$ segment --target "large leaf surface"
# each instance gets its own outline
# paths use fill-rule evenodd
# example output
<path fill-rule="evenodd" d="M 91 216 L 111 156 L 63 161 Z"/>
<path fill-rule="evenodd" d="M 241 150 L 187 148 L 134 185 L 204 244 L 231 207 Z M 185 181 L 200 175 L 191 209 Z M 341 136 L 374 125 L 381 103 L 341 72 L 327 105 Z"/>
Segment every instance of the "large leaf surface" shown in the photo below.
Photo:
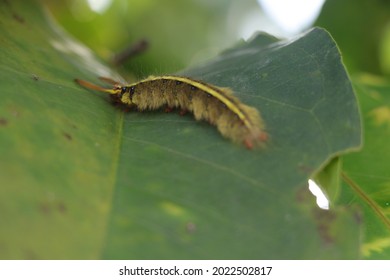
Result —
<path fill-rule="evenodd" d="M 265 149 L 250 151 L 221 137 L 215 128 L 204 122 L 196 122 L 190 115 L 166 114 L 161 111 L 145 113 L 124 113 L 109 105 L 106 97 L 78 87 L 72 82 L 75 77 L 92 80 L 101 75 L 116 75 L 96 60 L 86 49 L 74 42 L 43 16 L 41 10 L 33 3 L 2 2 L 0 29 L 1 34 L 0 73 L 1 97 L 0 106 L 0 212 L 0 257 L 5 258 L 271 258 L 359 258 L 360 230 L 353 211 L 341 205 L 329 211 L 319 210 L 307 189 L 307 179 L 322 168 L 330 159 L 360 145 L 360 120 L 355 98 L 335 44 L 325 30 L 315 29 L 292 40 L 282 41 L 262 33 L 248 43 L 238 45 L 208 63 L 180 73 L 221 86 L 231 87 L 244 102 L 259 109 L 266 123 L 270 139 Z"/>
<path fill-rule="evenodd" d="M 71 80 L 74 75 L 81 75 L 81 71 L 89 72 L 86 67 L 79 68 L 71 64 L 88 60 L 90 56 L 88 51 L 75 44 L 69 39 L 53 31 L 41 10 L 31 1 L 8 2 L 2 1 L 0 27 L 1 32 L 0 71 L 1 98 L 0 103 L 0 193 L 0 207 L 1 211 L 0 228 L 0 258 L 95 258 L 99 256 L 107 227 L 106 223 L 111 205 L 111 195 L 115 179 L 116 164 L 113 158 L 118 149 L 120 120 L 102 98 L 81 93 Z M 81 52 L 82 56 L 74 54 L 74 50 Z M 99 65 L 100 72 L 106 69 Z M 92 67 L 93 62 L 86 63 Z"/>

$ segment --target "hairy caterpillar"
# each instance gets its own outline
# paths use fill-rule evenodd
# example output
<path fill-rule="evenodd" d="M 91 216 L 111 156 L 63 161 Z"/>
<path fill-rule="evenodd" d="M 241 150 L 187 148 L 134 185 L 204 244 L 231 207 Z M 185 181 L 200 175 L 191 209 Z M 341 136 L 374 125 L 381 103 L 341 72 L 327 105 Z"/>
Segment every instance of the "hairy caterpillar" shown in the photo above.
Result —
<path fill-rule="evenodd" d="M 179 108 L 184 111 L 189 111 L 193 113 L 196 120 L 205 120 L 216 126 L 222 135 L 230 139 L 234 142 L 244 144 L 249 150 L 256 146 L 261 146 L 268 138 L 267 134 L 264 130 L 264 124 L 257 110 L 242 103 L 234 96 L 230 89 L 218 87 L 201 81 L 179 76 L 170 76 L 151 76 L 145 79 L 135 83 L 127 85 L 123 85 L 109 78 L 100 77 L 101 80 L 113 85 L 113 88 L 105 88 L 95 85 L 83 80 L 75 79 L 75 82 L 84 87 L 108 93 L 115 102 L 119 103 L 131 108 L 136 108 L 141 111 L 146 110 L 154 110 L 166 106 L 169 108 Z"/>

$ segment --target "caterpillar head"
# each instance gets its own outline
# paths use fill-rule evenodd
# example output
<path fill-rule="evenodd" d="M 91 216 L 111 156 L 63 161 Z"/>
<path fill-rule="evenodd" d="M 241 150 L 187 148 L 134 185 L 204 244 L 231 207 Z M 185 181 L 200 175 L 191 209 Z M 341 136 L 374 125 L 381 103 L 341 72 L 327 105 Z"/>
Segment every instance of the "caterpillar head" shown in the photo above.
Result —
<path fill-rule="evenodd" d="M 130 106 L 134 104 L 132 101 L 130 89 L 130 87 L 122 86 L 117 85 L 119 86 L 115 86 L 112 91 L 118 101 L 119 102 L 128 106 Z"/>

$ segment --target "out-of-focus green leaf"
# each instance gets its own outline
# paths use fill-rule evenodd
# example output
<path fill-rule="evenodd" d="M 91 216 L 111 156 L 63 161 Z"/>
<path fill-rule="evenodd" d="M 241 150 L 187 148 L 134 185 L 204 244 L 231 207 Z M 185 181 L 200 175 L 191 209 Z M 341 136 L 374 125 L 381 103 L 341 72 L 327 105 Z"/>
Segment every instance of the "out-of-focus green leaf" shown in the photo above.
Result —
<path fill-rule="evenodd" d="M 231 0 L 219 0 L 209 1 L 187 0 L 183 1 L 171 0 L 158 1 L 142 0 L 113 0 L 107 10 L 100 14 L 92 11 L 86 1 L 73 0 L 61 1 L 50 1 L 44 1 L 59 21 L 72 34 L 101 56 L 109 60 L 114 55 L 144 39 L 148 42 L 149 47 L 147 51 L 126 61 L 120 68 L 139 76 L 176 71 L 199 59 L 203 59 L 216 53 L 226 43 L 236 39 L 237 31 L 232 28 L 227 28 L 227 16 Z M 243 2 L 241 5 L 248 5 Z"/>
<path fill-rule="evenodd" d="M 90 52 L 63 34 L 52 21 L 50 26 L 35 2 L 1 2 L 0 32 L 1 36 L 0 69 L 1 98 L 0 103 L 0 212 L 0 258 L 114 258 L 154 259 L 163 258 L 179 259 L 220 258 L 227 259 L 292 258 L 359 258 L 360 233 L 354 210 L 340 205 L 328 211 L 319 210 L 307 188 L 307 180 L 333 158 L 360 146 L 361 129 L 358 109 L 350 82 L 341 63 L 338 49 L 328 33 L 321 29 L 315 29 L 292 40 L 282 41 L 261 33 L 248 43 L 242 43 L 205 64 L 180 73 L 221 86 L 231 87 L 243 102 L 260 109 L 266 124 L 270 139 L 264 149 L 250 151 L 221 137 L 215 128 L 204 122 L 197 122 L 190 116 L 152 112 L 147 113 L 133 112 L 126 114 L 109 105 L 105 96 L 77 87 L 73 82 L 74 77 L 92 80 L 101 75 L 116 75 L 95 60 Z"/>
<path fill-rule="evenodd" d="M 339 192 L 340 194 L 341 184 L 342 158 L 336 157 L 329 162 L 314 178 L 317 183 L 321 186 L 327 197 L 329 201 L 333 203 L 338 200 Z"/>
<path fill-rule="evenodd" d="M 387 82 L 378 78 L 367 76 L 361 76 L 354 79 L 354 85 L 356 89 L 363 116 L 365 132 L 364 148 L 359 153 L 355 153 L 345 156 L 343 165 L 344 175 L 344 182 L 342 194 L 338 202 L 340 204 L 358 204 L 363 205 L 361 218 L 364 222 L 364 244 L 362 248 L 364 257 L 371 259 L 390 259 L 390 176 L 389 172 L 390 160 L 390 151 L 388 143 L 390 136 L 390 98 L 388 94 L 390 90 L 390 84 Z"/>
<path fill-rule="evenodd" d="M 315 25 L 326 28 L 332 35 L 341 49 L 344 61 L 350 73 L 360 72 L 360 71 L 378 74 L 383 73 L 381 62 L 382 57 L 381 52 L 381 47 L 382 39 L 386 33 L 386 29 L 390 21 L 390 2 L 381 0 L 326 0 L 320 15 Z"/>

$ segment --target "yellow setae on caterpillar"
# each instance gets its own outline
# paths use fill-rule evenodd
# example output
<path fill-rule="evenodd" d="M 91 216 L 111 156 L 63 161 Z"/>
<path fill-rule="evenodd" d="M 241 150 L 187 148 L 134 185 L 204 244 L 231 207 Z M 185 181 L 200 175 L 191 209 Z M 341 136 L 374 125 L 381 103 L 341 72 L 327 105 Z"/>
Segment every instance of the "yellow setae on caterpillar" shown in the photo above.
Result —
<path fill-rule="evenodd" d="M 179 108 L 183 111 L 189 111 L 193 113 L 196 120 L 205 120 L 216 126 L 222 135 L 230 139 L 234 142 L 243 144 L 249 149 L 258 146 L 262 146 L 268 137 L 264 129 L 264 123 L 258 111 L 254 108 L 246 105 L 241 102 L 235 97 L 230 89 L 218 87 L 201 81 L 179 76 L 165 76 L 152 76 L 138 82 L 127 85 L 123 85 L 108 78 L 101 77 L 100 79 L 113 85 L 113 88 L 104 88 L 79 79 L 74 80 L 83 87 L 108 93 L 115 102 L 119 103 L 131 108 L 135 108 L 141 111 L 148 110 L 154 110 L 166 106 L 169 108 Z"/>

